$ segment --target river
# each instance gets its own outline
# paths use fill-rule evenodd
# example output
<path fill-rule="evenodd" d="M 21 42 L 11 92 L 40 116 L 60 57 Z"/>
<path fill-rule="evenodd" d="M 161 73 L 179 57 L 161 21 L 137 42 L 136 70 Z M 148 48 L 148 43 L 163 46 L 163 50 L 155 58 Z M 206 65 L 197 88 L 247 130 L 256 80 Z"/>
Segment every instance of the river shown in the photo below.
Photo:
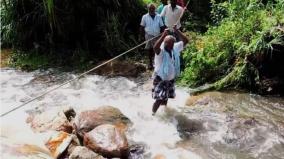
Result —
<path fill-rule="evenodd" d="M 284 159 L 284 99 L 280 97 L 264 97 L 257 95 L 247 93 L 235 92 L 209 92 L 196 97 L 191 106 L 186 106 L 186 102 L 190 94 L 190 90 L 185 88 L 178 87 L 176 90 L 177 96 L 175 99 L 170 99 L 167 107 L 161 107 L 155 117 L 151 115 L 151 108 L 153 101 L 151 97 L 151 82 L 147 77 L 132 79 L 121 77 L 108 78 L 96 75 L 88 75 L 78 80 L 66 85 L 59 89 L 1 118 L 1 136 L 19 142 L 37 145 L 43 147 L 46 135 L 33 133 L 25 121 L 29 113 L 36 111 L 41 111 L 55 109 L 59 109 L 64 106 L 70 106 L 74 108 L 76 112 L 95 108 L 105 105 L 110 105 L 118 108 L 134 123 L 127 135 L 130 141 L 146 144 L 144 158 L 152 158 L 157 155 L 164 156 L 168 159 L 196 159 L 200 158 L 207 159 Z M 57 71 L 52 69 L 45 71 L 41 71 L 25 72 L 13 69 L 5 68 L 1 68 L 0 74 L 1 84 L 1 114 L 22 103 L 38 95 L 52 87 L 77 76 L 77 74 Z"/>

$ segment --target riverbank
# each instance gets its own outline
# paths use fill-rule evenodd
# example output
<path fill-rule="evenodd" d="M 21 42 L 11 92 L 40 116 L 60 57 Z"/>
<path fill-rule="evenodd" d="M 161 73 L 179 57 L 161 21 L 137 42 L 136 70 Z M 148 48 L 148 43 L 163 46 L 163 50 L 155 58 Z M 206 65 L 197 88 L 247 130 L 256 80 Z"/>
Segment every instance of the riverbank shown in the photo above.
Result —
<path fill-rule="evenodd" d="M 2 49 L 0 55 L 0 68 L 9 67 L 9 62 L 12 52 L 12 50 L 10 49 Z"/>

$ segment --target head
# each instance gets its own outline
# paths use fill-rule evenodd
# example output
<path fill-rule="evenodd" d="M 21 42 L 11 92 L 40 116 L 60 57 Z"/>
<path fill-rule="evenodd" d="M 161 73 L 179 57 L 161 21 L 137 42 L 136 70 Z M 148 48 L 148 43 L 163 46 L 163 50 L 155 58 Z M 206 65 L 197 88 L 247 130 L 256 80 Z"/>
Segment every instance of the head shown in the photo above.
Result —
<path fill-rule="evenodd" d="M 152 3 L 151 2 L 148 6 L 148 11 L 150 15 L 155 15 L 156 8 L 154 4 Z"/>
<path fill-rule="evenodd" d="M 177 4 L 177 0 L 170 0 L 170 3 L 173 8 L 175 8 Z"/>
<path fill-rule="evenodd" d="M 163 5 L 167 5 L 168 4 L 168 0 L 161 0 L 161 2 Z"/>
<path fill-rule="evenodd" d="M 171 51 L 173 48 L 174 44 L 176 40 L 174 36 L 170 35 L 167 35 L 164 39 L 164 46 L 167 51 Z"/>

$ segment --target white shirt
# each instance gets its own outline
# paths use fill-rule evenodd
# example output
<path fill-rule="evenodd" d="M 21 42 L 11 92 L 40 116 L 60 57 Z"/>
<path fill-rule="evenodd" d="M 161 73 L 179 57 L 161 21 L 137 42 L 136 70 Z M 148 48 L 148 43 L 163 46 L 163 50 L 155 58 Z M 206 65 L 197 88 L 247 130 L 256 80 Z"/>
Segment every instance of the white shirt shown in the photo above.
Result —
<path fill-rule="evenodd" d="M 163 9 L 161 13 L 161 17 L 165 17 L 165 24 L 168 28 L 172 28 L 176 23 L 177 25 L 177 29 L 179 29 L 181 27 L 180 18 L 183 12 L 183 8 L 178 5 L 177 4 L 173 12 L 172 7 L 169 3 L 168 5 L 166 5 Z"/>
<path fill-rule="evenodd" d="M 155 54 L 154 62 L 155 64 L 155 68 L 154 72 L 157 73 L 159 72 L 161 66 L 163 61 L 162 62 L 163 58 L 163 54 L 167 53 L 167 54 L 169 53 L 165 50 L 164 46 L 164 42 L 160 45 L 161 51 L 159 55 Z M 175 68 L 173 56 L 172 56 L 170 64 L 171 64 L 169 68 L 169 76 L 162 80 L 171 80 L 175 78 Z M 174 44 L 173 50 L 179 55 L 177 56 L 180 56 L 180 52 L 183 50 L 184 46 L 184 45 L 183 41 L 180 41 L 175 43 Z"/>
<path fill-rule="evenodd" d="M 157 36 L 159 33 L 160 35 L 160 27 L 164 26 L 161 16 L 158 14 L 155 15 L 154 19 L 151 17 L 149 13 L 148 13 L 144 15 L 143 15 L 140 25 L 144 27 L 145 27 L 145 32 L 150 35 Z"/>

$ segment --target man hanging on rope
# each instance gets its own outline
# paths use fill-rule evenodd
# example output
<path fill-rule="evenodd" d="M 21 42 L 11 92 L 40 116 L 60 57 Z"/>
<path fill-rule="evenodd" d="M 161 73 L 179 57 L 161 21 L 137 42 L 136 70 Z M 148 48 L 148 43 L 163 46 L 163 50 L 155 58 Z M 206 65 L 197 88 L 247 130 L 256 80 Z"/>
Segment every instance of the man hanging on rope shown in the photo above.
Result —
<path fill-rule="evenodd" d="M 162 36 L 158 39 L 154 46 L 155 56 L 155 63 L 154 78 L 153 83 L 154 87 L 152 90 L 152 97 L 156 100 L 153 105 L 152 111 L 153 115 L 155 114 L 158 109 L 160 105 L 167 105 L 168 98 L 175 98 L 175 87 L 174 85 L 175 79 L 180 73 L 180 53 L 188 42 L 188 38 L 179 30 L 174 25 L 174 33 L 178 35 L 181 40 L 182 41 L 176 42 L 175 36 L 169 35 L 169 30 L 167 29 L 163 32 Z"/>
<path fill-rule="evenodd" d="M 160 15 L 156 13 L 155 6 L 155 5 L 151 3 L 151 4 L 148 5 L 148 13 L 144 15 L 143 16 L 140 24 L 141 28 L 142 29 L 140 29 L 143 36 L 145 36 L 145 40 L 148 40 L 153 38 L 160 34 L 163 29 L 165 28 L 164 24 Z M 149 53 L 148 58 L 149 56 L 149 64 L 148 69 L 153 69 L 153 63 L 154 53 L 153 46 L 157 39 L 157 38 L 154 39 L 147 42 L 145 48 Z"/>

